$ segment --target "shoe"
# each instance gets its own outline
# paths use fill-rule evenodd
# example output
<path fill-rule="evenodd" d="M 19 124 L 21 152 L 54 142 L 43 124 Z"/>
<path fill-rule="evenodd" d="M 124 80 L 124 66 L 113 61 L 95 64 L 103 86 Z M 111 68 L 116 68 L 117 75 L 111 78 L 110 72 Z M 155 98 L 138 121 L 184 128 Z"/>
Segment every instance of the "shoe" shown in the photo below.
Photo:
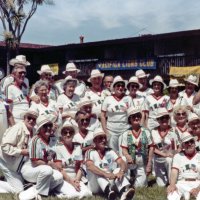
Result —
<path fill-rule="evenodd" d="M 116 193 L 112 190 L 111 190 L 108 195 L 108 198 L 106 199 L 111 200 L 115 200 L 116 198 Z"/>
<path fill-rule="evenodd" d="M 33 186 L 24 191 L 20 192 L 19 195 L 19 200 L 30 200 L 34 199 L 36 200 L 40 200 L 42 199 L 40 195 L 38 193 L 34 184 Z"/>
<path fill-rule="evenodd" d="M 135 190 L 132 188 L 131 188 L 126 191 L 122 193 L 120 200 L 132 200 L 133 197 L 135 193 Z"/>

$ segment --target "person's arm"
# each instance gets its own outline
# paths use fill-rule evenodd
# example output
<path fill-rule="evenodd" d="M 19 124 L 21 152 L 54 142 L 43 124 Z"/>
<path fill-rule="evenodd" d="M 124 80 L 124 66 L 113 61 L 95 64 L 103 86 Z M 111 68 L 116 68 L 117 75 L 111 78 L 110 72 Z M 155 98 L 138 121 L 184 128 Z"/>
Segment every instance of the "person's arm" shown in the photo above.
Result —
<path fill-rule="evenodd" d="M 134 162 L 131 156 L 130 154 L 129 156 L 128 149 L 127 148 L 123 148 L 122 146 L 122 151 L 123 157 L 124 155 L 128 164 L 133 164 Z"/>
<path fill-rule="evenodd" d="M 171 153 L 165 152 L 167 153 L 165 153 L 161 151 L 156 148 L 155 147 L 154 153 L 163 157 L 173 157 L 173 154 Z"/>
<path fill-rule="evenodd" d="M 149 149 L 148 159 L 146 169 L 146 174 L 149 175 L 151 171 L 152 167 L 152 162 L 154 151 L 154 147 L 152 146 L 150 146 Z"/>
<path fill-rule="evenodd" d="M 121 181 L 123 179 L 124 175 L 125 174 L 127 170 L 127 166 L 123 159 L 120 157 L 116 160 L 116 161 L 120 168 L 120 170 L 116 175 L 115 173 L 116 178 L 120 180 Z"/>
<path fill-rule="evenodd" d="M 86 147 L 82 147 L 81 149 L 83 153 L 84 156 L 86 152 L 87 151 L 91 149 L 95 149 L 95 146 L 94 145 L 90 145 Z"/>
<path fill-rule="evenodd" d="M 87 159 L 86 164 L 87 169 L 96 175 L 102 177 L 107 178 L 111 180 L 111 179 L 115 179 L 116 176 L 112 173 L 108 173 L 102 170 L 94 165 L 93 161 L 89 160 L 88 161 Z"/>
<path fill-rule="evenodd" d="M 106 134 L 107 134 L 107 124 L 106 115 L 106 111 L 101 111 L 101 124 L 103 129 Z"/>
<path fill-rule="evenodd" d="M 9 126 L 13 126 L 15 123 L 13 116 L 13 115 L 10 109 L 8 109 L 10 108 L 6 109 L 8 122 Z"/>
<path fill-rule="evenodd" d="M 178 169 L 174 168 L 172 168 L 169 183 L 170 181 L 170 184 L 167 188 L 167 192 L 168 194 L 172 193 L 177 190 L 176 183 L 177 183 L 178 173 Z"/>
<path fill-rule="evenodd" d="M 193 99 L 193 103 L 192 101 L 193 105 L 194 105 L 198 104 L 200 101 L 200 89 L 195 95 Z"/>

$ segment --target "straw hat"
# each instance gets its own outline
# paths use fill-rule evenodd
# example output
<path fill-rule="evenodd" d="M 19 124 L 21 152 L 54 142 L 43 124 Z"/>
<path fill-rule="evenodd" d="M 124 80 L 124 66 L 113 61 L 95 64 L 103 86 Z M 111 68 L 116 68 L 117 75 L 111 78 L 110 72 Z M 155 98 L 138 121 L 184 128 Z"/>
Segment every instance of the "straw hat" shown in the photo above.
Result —
<path fill-rule="evenodd" d="M 73 71 L 77 71 L 78 74 L 80 71 L 81 70 L 77 69 L 75 64 L 71 62 L 67 64 L 66 67 L 65 71 L 61 72 L 64 74 L 67 72 Z"/>
<path fill-rule="evenodd" d="M 72 128 L 73 128 L 75 135 L 78 131 L 78 127 L 74 124 L 72 120 L 66 120 L 62 126 L 61 131 L 65 128 L 69 127 Z"/>
<path fill-rule="evenodd" d="M 135 76 L 138 78 L 142 78 L 149 77 L 150 74 L 146 74 L 141 68 L 139 71 L 138 69 L 135 73 Z"/>
<path fill-rule="evenodd" d="M 29 108 L 27 111 L 20 114 L 21 118 L 23 118 L 27 115 L 31 115 L 35 117 L 36 119 L 39 115 L 39 114 L 33 110 Z"/>
<path fill-rule="evenodd" d="M 131 106 L 127 111 L 128 118 L 132 115 L 139 113 L 141 113 L 141 107 L 139 107 Z"/>
<path fill-rule="evenodd" d="M 177 79 L 171 79 L 169 83 L 169 84 L 168 88 L 173 87 L 178 87 L 185 86 L 183 84 L 179 83 Z"/>
<path fill-rule="evenodd" d="M 127 85 L 127 81 L 125 80 L 120 76 L 116 76 L 113 81 L 113 83 L 112 83 L 110 88 L 111 90 L 112 91 L 113 91 L 115 84 L 119 83 L 120 82 L 124 83 L 125 85 L 125 89 Z"/>
<path fill-rule="evenodd" d="M 71 77 L 73 76 L 68 76 L 62 81 L 61 86 L 63 89 L 64 84 L 69 81 L 75 81 L 77 85 L 78 81 L 78 80 L 74 78 Z"/>
<path fill-rule="evenodd" d="M 163 116 L 169 115 L 169 113 L 166 108 L 162 107 L 163 108 L 159 108 L 157 109 L 156 118 L 157 119 Z"/>
<path fill-rule="evenodd" d="M 136 76 L 132 76 L 129 80 L 127 86 L 128 89 L 130 83 L 133 83 L 138 84 L 139 88 L 139 90 L 142 86 L 139 82 L 137 77 Z"/>
<path fill-rule="evenodd" d="M 188 82 L 197 86 L 198 86 L 198 80 L 197 76 L 193 75 L 189 75 L 188 77 L 183 80 L 186 82 Z"/>
<path fill-rule="evenodd" d="M 29 66 L 30 64 L 31 63 L 26 60 L 26 56 L 22 55 L 19 55 L 9 61 L 9 63 L 11 66 L 15 66 L 15 64 L 21 64 L 25 66 Z"/>
<path fill-rule="evenodd" d="M 187 142 L 188 141 L 192 139 L 196 140 L 195 139 L 195 137 L 193 137 L 189 132 L 186 132 L 182 133 L 181 139 L 181 143 Z"/>
<path fill-rule="evenodd" d="M 106 135 L 102 128 L 96 128 L 93 135 L 93 142 L 95 138 L 101 135 L 107 136 Z"/>
<path fill-rule="evenodd" d="M 90 78 L 89 77 L 88 82 L 91 82 L 91 79 L 97 77 L 102 77 L 103 78 L 104 77 L 104 73 L 101 73 L 98 69 L 94 69 L 91 71 Z"/>
<path fill-rule="evenodd" d="M 40 75 L 44 73 L 51 73 L 53 77 L 54 75 L 54 74 L 52 70 L 49 65 L 42 65 L 40 70 L 39 70 L 36 72 Z"/>
<path fill-rule="evenodd" d="M 189 116 L 188 117 L 188 124 L 195 120 L 200 120 L 200 119 L 196 113 L 190 112 Z"/>
<path fill-rule="evenodd" d="M 154 78 L 149 81 L 149 82 L 151 86 L 154 82 L 161 82 L 159 83 L 163 84 L 164 90 L 166 87 L 166 85 L 163 80 L 161 76 L 158 75 L 154 77 Z"/>
<path fill-rule="evenodd" d="M 78 108 L 79 109 L 84 106 L 87 105 L 91 105 L 92 107 L 93 103 L 93 102 L 87 98 L 85 96 L 83 99 L 82 97 L 77 106 Z"/>

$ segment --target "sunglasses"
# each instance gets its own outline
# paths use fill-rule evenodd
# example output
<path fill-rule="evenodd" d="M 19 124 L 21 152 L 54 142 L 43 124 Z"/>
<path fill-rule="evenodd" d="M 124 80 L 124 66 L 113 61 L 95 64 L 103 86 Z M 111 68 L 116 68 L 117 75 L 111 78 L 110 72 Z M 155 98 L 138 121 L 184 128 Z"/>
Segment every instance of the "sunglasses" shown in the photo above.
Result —
<path fill-rule="evenodd" d="M 159 118 L 157 119 L 162 121 L 163 120 L 169 120 L 169 116 L 167 115 L 165 116 L 163 116 Z"/>
<path fill-rule="evenodd" d="M 194 139 L 192 139 L 183 143 L 186 145 L 193 144 L 195 143 Z"/>
<path fill-rule="evenodd" d="M 26 72 L 25 71 L 21 71 L 17 73 L 20 75 L 22 75 L 22 74 L 26 75 Z"/>
<path fill-rule="evenodd" d="M 130 86 L 128 87 L 133 88 L 137 88 L 138 90 L 139 86 L 136 84 L 130 84 Z"/>
<path fill-rule="evenodd" d="M 86 123 L 90 122 L 90 118 L 86 118 L 84 119 L 80 119 L 81 124 L 82 123 L 86 122 Z"/>
<path fill-rule="evenodd" d="M 124 87 L 126 86 L 123 84 L 116 84 L 116 87 L 120 88 L 119 87 L 125 88 Z"/>
<path fill-rule="evenodd" d="M 52 74 L 48 73 L 44 73 L 45 76 L 48 77 L 52 77 Z"/>
<path fill-rule="evenodd" d="M 141 118 L 142 116 L 142 115 L 138 113 L 138 114 L 131 115 L 130 118 L 130 119 Z"/>
<path fill-rule="evenodd" d="M 68 135 L 72 136 L 73 134 L 74 136 L 74 131 L 72 130 L 66 130 L 62 131 L 62 136 L 66 137 Z"/>
<path fill-rule="evenodd" d="M 35 118 L 31 116 L 30 116 L 25 117 L 29 120 L 27 121 L 33 120 L 31 121 L 36 122 L 36 118 Z"/>
<path fill-rule="evenodd" d="M 54 127 L 53 126 L 53 124 L 51 123 L 47 123 L 49 124 L 44 124 L 42 127 L 45 129 Z"/>
<path fill-rule="evenodd" d="M 176 113 L 177 116 L 186 116 L 186 112 L 182 112 L 184 113 Z"/>

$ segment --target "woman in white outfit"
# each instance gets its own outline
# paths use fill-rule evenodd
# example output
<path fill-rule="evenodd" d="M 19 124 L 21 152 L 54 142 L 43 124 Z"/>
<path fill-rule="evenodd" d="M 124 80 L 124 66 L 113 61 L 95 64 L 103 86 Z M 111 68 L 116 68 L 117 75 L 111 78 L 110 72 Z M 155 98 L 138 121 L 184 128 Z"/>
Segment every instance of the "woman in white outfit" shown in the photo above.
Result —
<path fill-rule="evenodd" d="M 79 198 L 87 197 L 92 195 L 91 191 L 88 188 L 81 180 L 82 174 L 80 167 L 83 161 L 82 151 L 80 145 L 75 145 L 72 141 L 77 129 L 77 127 L 76 127 L 68 121 L 66 121 L 63 125 L 61 131 L 61 142 L 57 143 L 55 151 L 56 151 L 57 156 L 57 160 L 62 162 L 56 162 L 59 166 L 59 168 L 62 168 L 61 172 L 63 175 L 64 181 L 61 187 L 60 188 L 61 195 L 62 197 L 62 193 L 66 198 Z"/>

